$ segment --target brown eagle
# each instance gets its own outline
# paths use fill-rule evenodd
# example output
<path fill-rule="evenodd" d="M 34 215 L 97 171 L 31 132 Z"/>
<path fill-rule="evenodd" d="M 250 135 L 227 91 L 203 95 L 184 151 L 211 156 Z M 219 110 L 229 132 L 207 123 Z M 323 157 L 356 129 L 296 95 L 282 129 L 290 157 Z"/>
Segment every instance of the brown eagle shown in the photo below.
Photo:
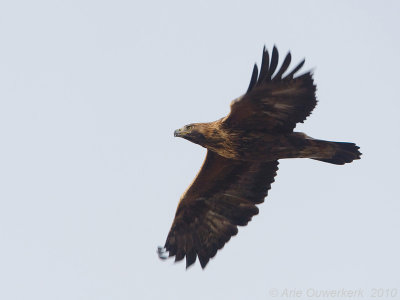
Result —
<path fill-rule="evenodd" d="M 175 261 L 181 261 L 186 255 L 186 267 L 192 265 L 198 257 L 203 270 L 209 261 L 238 231 L 237 226 L 245 226 L 259 211 L 256 205 L 263 202 L 278 170 L 278 160 L 286 158 L 309 158 L 337 165 L 348 163 L 360 158 L 359 147 L 353 143 L 324 141 L 312 138 L 303 133 L 293 131 L 297 123 L 302 122 L 307 118 L 317 103 L 315 95 L 316 87 L 313 82 L 312 73 L 308 72 L 302 75 L 294 76 L 304 64 L 304 60 L 291 71 L 285 75 L 291 61 L 291 54 L 287 54 L 279 70 L 275 73 L 278 63 L 278 51 L 274 45 L 271 58 L 264 46 L 260 73 L 255 63 L 247 93 L 232 101 L 230 114 L 216 121 L 208 123 L 193 123 L 175 131 L 174 136 L 183 138 L 207 148 L 207 154 L 201 169 L 191 185 L 181 197 L 172 226 L 168 235 L 164 248 L 158 247 L 159 258 L 164 259 L 175 255 Z"/>

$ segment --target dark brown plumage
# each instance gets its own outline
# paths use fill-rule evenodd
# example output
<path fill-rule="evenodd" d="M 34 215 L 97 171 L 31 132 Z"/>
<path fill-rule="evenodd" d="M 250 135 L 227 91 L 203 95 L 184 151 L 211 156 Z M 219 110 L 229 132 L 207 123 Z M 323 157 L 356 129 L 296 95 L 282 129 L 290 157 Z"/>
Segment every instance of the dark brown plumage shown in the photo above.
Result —
<path fill-rule="evenodd" d="M 186 257 L 186 267 L 192 265 L 198 256 L 202 269 L 209 261 L 238 231 L 237 226 L 245 226 L 258 211 L 256 204 L 262 203 L 267 195 L 278 169 L 278 159 L 289 158 L 309 158 L 340 165 L 360 158 L 359 147 L 352 143 L 334 142 L 313 139 L 302 133 L 293 131 L 297 123 L 304 121 L 316 105 L 315 88 L 311 72 L 295 77 L 296 72 L 303 66 L 304 60 L 285 76 L 291 60 L 290 52 L 285 58 L 280 69 L 274 74 L 278 65 L 278 51 L 274 46 L 270 60 L 268 51 L 264 48 L 260 74 L 255 64 L 248 89 L 244 95 L 232 101 L 230 114 L 222 119 L 209 123 L 199 123 L 187 125 L 175 131 L 175 135 L 200 145 L 208 149 L 206 158 L 201 169 L 192 184 L 181 197 L 172 226 L 168 235 L 164 248 L 159 247 L 159 258 L 167 258 L 166 251 L 178 261 Z"/>

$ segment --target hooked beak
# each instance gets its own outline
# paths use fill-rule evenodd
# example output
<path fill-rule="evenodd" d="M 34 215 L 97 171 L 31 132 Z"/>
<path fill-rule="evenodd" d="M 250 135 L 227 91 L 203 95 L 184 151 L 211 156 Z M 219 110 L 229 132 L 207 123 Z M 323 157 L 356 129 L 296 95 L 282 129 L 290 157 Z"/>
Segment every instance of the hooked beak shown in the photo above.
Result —
<path fill-rule="evenodd" d="M 188 132 L 182 129 L 178 129 L 174 131 L 174 137 L 181 137 L 188 133 Z"/>

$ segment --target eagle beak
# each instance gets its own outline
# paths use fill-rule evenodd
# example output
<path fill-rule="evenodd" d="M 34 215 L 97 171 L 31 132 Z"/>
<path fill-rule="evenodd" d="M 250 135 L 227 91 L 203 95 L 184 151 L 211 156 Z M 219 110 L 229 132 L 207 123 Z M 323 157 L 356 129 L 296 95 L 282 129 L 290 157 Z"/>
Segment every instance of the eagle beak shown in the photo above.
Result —
<path fill-rule="evenodd" d="M 178 129 L 174 131 L 174 137 L 181 137 L 188 133 L 188 132 L 182 129 Z"/>
<path fill-rule="evenodd" d="M 174 137 L 179 137 L 180 129 L 178 129 L 174 131 Z"/>

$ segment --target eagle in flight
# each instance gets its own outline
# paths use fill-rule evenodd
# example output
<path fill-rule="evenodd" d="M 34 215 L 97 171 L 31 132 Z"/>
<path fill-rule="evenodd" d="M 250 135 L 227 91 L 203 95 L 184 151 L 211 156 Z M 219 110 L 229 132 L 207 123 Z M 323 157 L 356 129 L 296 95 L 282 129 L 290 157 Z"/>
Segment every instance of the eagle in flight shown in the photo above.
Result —
<path fill-rule="evenodd" d="M 245 226 L 259 211 L 256 205 L 262 203 L 267 195 L 278 169 L 278 160 L 288 158 L 309 158 L 332 164 L 341 165 L 360 158 L 359 147 L 353 143 L 324 141 L 312 138 L 303 133 L 293 131 L 297 123 L 302 122 L 308 117 L 317 103 L 315 95 L 316 88 L 314 84 L 311 72 L 296 76 L 303 65 L 304 60 L 285 75 L 291 61 L 291 53 L 287 54 L 279 70 L 275 74 L 278 64 L 278 52 L 275 46 L 270 56 L 264 46 L 260 73 L 255 63 L 247 93 L 232 101 L 230 114 L 211 123 L 193 123 L 175 131 L 174 136 L 183 138 L 207 148 L 207 155 L 199 173 L 180 199 L 173 222 L 164 247 L 158 247 L 158 256 L 163 259 L 174 256 L 176 262 L 186 258 L 186 268 L 192 265 L 198 258 L 203 269 L 216 254 L 238 231 L 237 226 Z"/>

